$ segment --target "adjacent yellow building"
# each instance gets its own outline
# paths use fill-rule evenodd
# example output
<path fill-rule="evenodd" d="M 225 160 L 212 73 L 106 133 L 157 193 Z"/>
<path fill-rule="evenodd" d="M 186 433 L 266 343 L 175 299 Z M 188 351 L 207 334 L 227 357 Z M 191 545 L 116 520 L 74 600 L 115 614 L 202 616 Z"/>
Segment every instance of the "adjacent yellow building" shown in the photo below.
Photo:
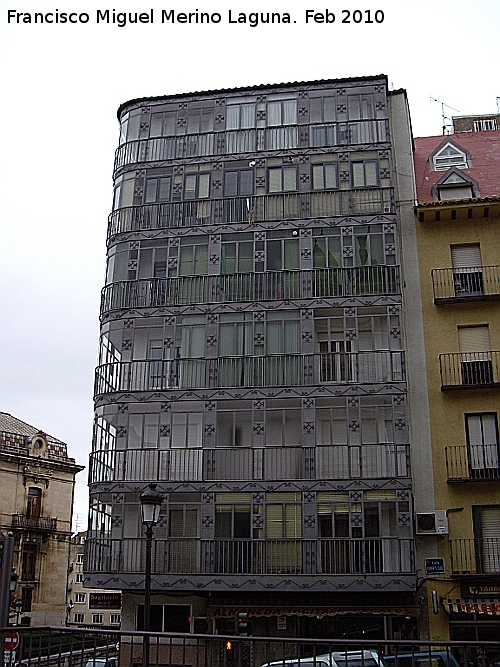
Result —
<path fill-rule="evenodd" d="M 457 132 L 450 136 L 415 138 L 415 167 L 417 191 L 416 222 L 425 341 L 434 479 L 434 507 L 417 515 L 417 548 L 428 557 L 421 558 L 419 575 L 423 592 L 427 591 L 431 639 L 492 640 L 500 637 L 500 477 L 498 424 L 500 408 L 500 130 Z"/>

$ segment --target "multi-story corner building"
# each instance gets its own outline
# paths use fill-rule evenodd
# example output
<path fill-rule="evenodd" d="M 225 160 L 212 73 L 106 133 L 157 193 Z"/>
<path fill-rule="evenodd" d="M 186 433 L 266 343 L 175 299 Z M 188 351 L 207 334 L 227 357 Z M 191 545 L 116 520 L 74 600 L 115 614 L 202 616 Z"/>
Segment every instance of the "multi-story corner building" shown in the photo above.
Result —
<path fill-rule="evenodd" d="M 403 310 L 402 249 L 407 234 L 406 274 L 410 281 L 419 276 L 415 248 L 413 164 L 405 91 L 388 93 L 386 76 L 265 86 L 133 100 L 118 109 L 121 132 L 114 173 L 115 193 L 109 224 L 107 277 L 102 299 L 100 360 L 95 385 L 95 429 L 90 474 L 90 519 L 86 555 L 87 586 L 123 590 L 122 628 L 142 628 L 145 550 L 138 496 L 154 481 L 165 497 L 153 547 L 152 626 L 154 630 L 232 633 L 234 612 L 248 611 L 254 635 L 415 638 L 423 621 L 416 591 L 410 453 L 415 444 L 423 461 L 430 444 L 424 427 L 410 437 L 407 374 L 415 366 L 414 411 L 426 414 L 425 380 L 418 309 Z M 413 360 L 405 359 L 407 341 L 415 339 Z M 419 483 L 432 495 L 427 471 Z"/>
<path fill-rule="evenodd" d="M 13 564 L 19 576 L 14 596 L 23 603 L 21 609 L 11 617 L 11 622 L 35 625 L 64 625 L 66 609 L 66 587 L 70 545 L 74 487 L 76 474 L 84 469 L 68 456 L 65 443 L 4 412 L 0 412 L 0 530 L 5 534 L 12 531 L 14 538 Z"/>
<path fill-rule="evenodd" d="M 113 590 L 107 591 L 89 589 L 85 587 L 84 562 L 84 552 L 87 532 L 79 532 L 72 536 L 71 543 L 68 583 L 67 625 L 71 626 L 104 628 L 111 629 L 119 629 L 121 622 L 121 593 Z"/>
<path fill-rule="evenodd" d="M 416 229 L 418 241 L 432 435 L 435 504 L 421 507 L 423 513 L 417 517 L 417 545 L 436 540 L 436 559 L 428 562 L 428 592 L 435 591 L 436 614 L 431 614 L 431 637 L 458 639 L 498 639 L 500 628 L 500 478 L 498 426 L 500 395 L 500 131 L 482 131 L 456 132 L 450 136 L 415 138 L 415 162 L 418 197 Z M 472 118 L 465 128 L 475 127 Z"/>

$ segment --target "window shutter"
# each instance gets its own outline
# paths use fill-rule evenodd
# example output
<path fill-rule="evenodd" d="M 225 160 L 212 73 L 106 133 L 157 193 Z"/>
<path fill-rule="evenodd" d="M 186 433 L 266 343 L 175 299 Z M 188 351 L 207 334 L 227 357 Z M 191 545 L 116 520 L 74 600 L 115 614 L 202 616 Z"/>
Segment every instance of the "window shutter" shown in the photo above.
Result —
<path fill-rule="evenodd" d="M 470 244 L 472 245 L 455 246 L 451 246 L 451 250 L 452 268 L 462 268 L 481 267 L 481 253 L 479 244 Z"/>
<path fill-rule="evenodd" d="M 486 352 L 490 351 L 490 346 L 489 331 L 487 326 L 480 326 L 478 327 L 462 327 L 458 329 L 459 349 L 461 353 L 482 352 Z"/>

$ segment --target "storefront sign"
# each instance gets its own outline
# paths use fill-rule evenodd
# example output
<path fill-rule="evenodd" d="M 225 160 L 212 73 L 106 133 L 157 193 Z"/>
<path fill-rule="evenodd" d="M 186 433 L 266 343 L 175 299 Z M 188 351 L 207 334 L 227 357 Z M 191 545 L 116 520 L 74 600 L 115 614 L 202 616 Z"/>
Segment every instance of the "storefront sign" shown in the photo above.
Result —
<path fill-rule="evenodd" d="M 498 597 L 500 603 L 500 584 L 491 582 L 461 582 L 461 594 L 462 598 L 493 598 Z"/>
<path fill-rule="evenodd" d="M 90 593 L 89 598 L 89 609 L 121 609 L 121 593 Z"/>
<path fill-rule="evenodd" d="M 425 560 L 426 566 L 426 574 L 444 574 L 445 572 L 444 558 L 429 558 Z"/>

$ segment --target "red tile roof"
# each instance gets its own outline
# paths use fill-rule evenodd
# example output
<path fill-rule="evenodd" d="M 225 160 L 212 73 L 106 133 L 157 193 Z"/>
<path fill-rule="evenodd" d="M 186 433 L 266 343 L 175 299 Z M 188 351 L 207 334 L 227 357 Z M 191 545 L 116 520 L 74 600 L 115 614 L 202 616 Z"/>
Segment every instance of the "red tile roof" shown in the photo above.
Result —
<path fill-rule="evenodd" d="M 429 167 L 429 157 L 433 152 L 447 137 L 470 153 L 472 161 L 472 168 L 461 170 L 478 182 L 480 197 L 500 196 L 500 130 L 494 131 L 468 132 L 456 133 L 448 136 L 444 135 L 414 138 L 415 151 L 414 156 L 417 196 L 419 202 L 423 202 L 433 200 L 432 187 L 446 172 L 442 171 L 431 171 Z"/>

